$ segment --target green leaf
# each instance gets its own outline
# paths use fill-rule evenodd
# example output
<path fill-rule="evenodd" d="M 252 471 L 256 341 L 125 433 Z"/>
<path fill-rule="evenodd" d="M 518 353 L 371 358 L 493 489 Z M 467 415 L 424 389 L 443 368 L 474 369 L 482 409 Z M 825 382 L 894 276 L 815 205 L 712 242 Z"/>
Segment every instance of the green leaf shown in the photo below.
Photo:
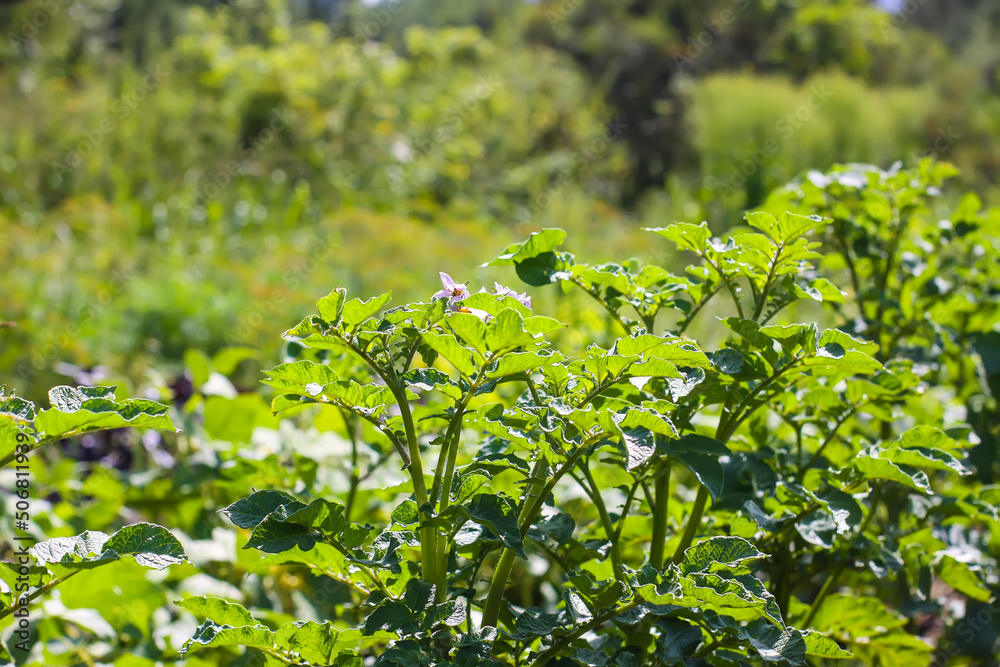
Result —
<path fill-rule="evenodd" d="M 27 551 L 42 564 L 56 563 L 71 569 L 88 569 L 127 557 L 134 559 L 139 565 L 160 570 L 184 561 L 186 557 L 179 541 L 166 529 L 153 524 L 139 523 L 123 528 L 112 536 L 96 531 L 87 531 L 75 537 L 56 538 L 38 543 Z"/>
<path fill-rule="evenodd" d="M 487 347 L 486 338 L 487 326 L 480 318 L 473 314 L 465 313 L 452 313 L 446 319 L 447 323 L 459 338 L 482 355 L 487 353 Z"/>
<path fill-rule="evenodd" d="M 941 430 L 932 426 L 918 425 L 902 433 L 894 443 L 903 448 L 919 448 L 952 450 L 961 449 L 961 445 Z"/>
<path fill-rule="evenodd" d="M 823 277 L 812 281 L 807 286 L 802 286 L 797 284 L 793 284 L 793 290 L 798 298 L 810 298 L 817 302 L 836 303 L 846 303 L 846 294 Z"/>
<path fill-rule="evenodd" d="M 547 350 L 539 350 L 537 351 L 514 352 L 503 355 L 486 374 L 486 378 L 499 378 L 531 372 L 537 372 L 546 367 L 564 361 L 566 357 L 560 353 Z"/>
<path fill-rule="evenodd" d="M 701 643 L 703 638 L 701 629 L 683 620 L 674 618 L 666 618 L 659 620 L 656 624 L 660 631 L 656 641 L 655 655 L 658 659 L 665 662 L 670 661 L 680 662 L 692 656 L 697 646 Z"/>
<path fill-rule="evenodd" d="M 240 646 L 270 649 L 275 645 L 276 634 L 262 625 L 251 625 L 236 627 L 216 623 L 211 620 L 206 620 L 197 630 L 194 635 L 182 648 L 182 653 L 213 647 L 230 646 Z"/>
<path fill-rule="evenodd" d="M 753 346 L 759 349 L 765 349 L 770 350 L 774 342 L 770 337 L 763 333 L 762 329 L 759 324 L 751 320 L 747 320 L 736 317 L 729 317 L 722 320 L 726 327 L 739 335 Z"/>
<path fill-rule="evenodd" d="M 772 595 L 766 590 L 761 582 L 750 575 L 734 576 L 727 576 L 717 573 L 694 572 L 679 580 L 682 596 L 674 603 L 682 606 L 699 607 L 741 620 L 751 621 L 763 617 L 781 628 L 782 622 L 779 611 Z"/>
<path fill-rule="evenodd" d="M 74 537 L 55 538 L 38 543 L 29 549 L 29 553 L 37 559 L 40 564 L 56 563 L 69 564 L 84 562 L 96 563 L 101 560 L 99 556 L 103 551 L 104 544 L 111 537 L 103 532 L 95 531 L 86 531 Z"/>
<path fill-rule="evenodd" d="M 506 499 L 494 494 L 480 494 L 475 496 L 468 506 L 469 514 L 472 520 L 491 529 L 501 540 L 505 546 L 511 549 L 522 558 L 528 558 L 523 549 L 520 529 L 517 522 L 517 511 Z"/>
<path fill-rule="evenodd" d="M 111 536 L 104 546 L 105 553 L 114 553 L 121 557 L 130 556 L 139 564 L 145 567 L 161 570 L 171 565 L 183 562 L 186 558 L 182 545 L 168 530 L 158 525 L 147 523 L 137 523 L 123 528 Z"/>
<path fill-rule="evenodd" d="M 435 597 L 435 585 L 415 578 L 409 580 L 407 583 L 403 600 L 409 610 L 415 613 L 422 613 L 433 605 Z"/>
<path fill-rule="evenodd" d="M 432 607 L 427 613 L 424 627 L 430 629 L 440 624 L 450 627 L 457 627 L 465 622 L 467 613 L 464 601 L 460 599 L 450 600 Z"/>
<path fill-rule="evenodd" d="M 489 349 L 496 352 L 527 345 L 533 345 L 536 341 L 535 336 L 524 330 L 524 319 L 519 313 L 512 309 L 502 311 L 488 323 L 486 334 L 486 343 Z"/>
<path fill-rule="evenodd" d="M 481 488 L 489 482 L 489 478 L 484 475 L 474 473 L 461 476 L 461 483 L 457 495 L 454 500 L 454 504 L 459 505 L 463 505 Z"/>
<path fill-rule="evenodd" d="M 547 613 L 536 607 L 530 607 L 520 614 L 515 621 L 514 630 L 511 636 L 515 639 L 521 641 L 531 640 L 536 637 L 542 637 L 550 635 L 558 626 L 558 619 L 555 615 Z"/>
<path fill-rule="evenodd" d="M 419 509 L 417 505 L 413 500 L 408 498 L 403 500 L 392 512 L 390 518 L 392 522 L 403 526 L 407 526 L 415 524 L 419 521 Z"/>
<path fill-rule="evenodd" d="M 779 342 L 783 349 L 787 350 L 792 350 L 798 346 L 803 344 L 808 337 L 815 339 L 817 336 L 816 326 L 813 324 L 791 324 L 789 325 L 772 325 L 759 328 L 760 333 Z"/>
<path fill-rule="evenodd" d="M 530 533 L 534 539 L 544 538 L 548 538 L 554 541 L 561 546 L 566 544 L 572 539 L 576 526 L 574 519 L 569 515 L 564 513 L 560 513 L 537 522 L 532 527 Z"/>
<path fill-rule="evenodd" d="M 845 350 L 855 350 L 869 356 L 875 355 L 878 351 L 878 345 L 870 341 L 855 338 L 848 334 L 837 329 L 827 329 L 820 335 L 817 345 L 821 348 L 831 344 L 836 344 L 841 346 Z"/>
<path fill-rule="evenodd" d="M 497 258 L 483 265 L 488 266 L 509 265 L 518 263 L 523 261 L 554 250 L 563 243 L 567 235 L 564 230 L 552 228 L 547 228 L 538 232 L 532 233 L 524 243 L 511 245 Z"/>
<path fill-rule="evenodd" d="M 426 332 L 422 339 L 434 350 L 453 365 L 459 372 L 468 377 L 474 374 L 477 369 L 472 357 L 472 352 L 467 348 L 461 345 L 453 335 L 441 334 L 434 332 Z"/>
<path fill-rule="evenodd" d="M 343 307 L 341 313 L 342 320 L 345 325 L 352 326 L 358 325 L 376 314 L 391 300 L 392 295 L 391 291 L 376 297 L 373 297 L 366 301 L 355 298 L 347 302 Z"/>
<path fill-rule="evenodd" d="M 684 559 L 679 566 L 682 574 L 688 574 L 694 572 L 713 572 L 719 570 L 718 565 L 734 568 L 749 560 L 754 560 L 769 557 L 760 551 L 744 538 L 732 536 L 721 536 L 710 538 L 697 543 L 687 549 L 684 553 Z"/>
<path fill-rule="evenodd" d="M 822 634 L 812 631 L 807 631 L 802 634 L 806 645 L 806 654 L 809 656 L 830 659 L 848 659 L 852 657 L 851 653 L 843 649 L 832 639 Z"/>
<path fill-rule="evenodd" d="M 943 582 L 954 589 L 974 599 L 985 602 L 991 598 L 992 592 L 982 582 L 980 577 L 975 573 L 970 565 L 959 561 L 948 555 L 942 555 L 936 562 L 936 572 Z"/>
<path fill-rule="evenodd" d="M 675 242 L 680 249 L 685 249 L 700 254 L 706 246 L 708 241 L 711 237 L 711 232 L 708 228 L 707 223 L 696 225 L 690 223 L 678 222 L 664 228 L 645 228 L 645 229 Z"/>
<path fill-rule="evenodd" d="M 188 610 L 201 617 L 209 619 L 220 625 L 226 625 L 235 627 L 260 625 L 260 622 L 253 618 L 250 612 L 243 606 L 220 597 L 208 596 L 196 596 L 174 602 L 179 606 Z"/>
<path fill-rule="evenodd" d="M 721 496 L 724 485 L 724 470 L 717 457 L 711 455 L 691 452 L 679 452 L 671 456 L 681 463 L 691 471 L 702 485 L 710 492 L 713 503 Z"/>
<path fill-rule="evenodd" d="M 902 628 L 907 620 L 900 615 L 889 610 L 882 601 L 877 598 L 860 595 L 844 595 L 834 594 L 827 597 L 814 617 L 813 627 L 830 634 L 850 636 L 856 638 L 865 637 L 873 634 L 873 629 L 879 628 L 881 632 Z"/>
<path fill-rule="evenodd" d="M 743 354 L 737 350 L 732 348 L 727 348 L 713 353 L 711 357 L 712 363 L 715 369 L 722 374 L 732 377 L 737 377 L 742 373 L 746 364 L 745 358 Z"/>
<path fill-rule="evenodd" d="M 278 628 L 275 639 L 276 645 L 288 651 L 296 652 L 302 659 L 318 665 L 327 665 L 343 651 L 348 649 L 359 641 L 362 633 L 357 630 L 337 631 L 329 621 L 319 623 L 312 621 L 296 621 L 283 624 Z"/>
<path fill-rule="evenodd" d="M 35 419 L 35 408 L 34 404 L 30 402 L 13 395 L 9 395 L 5 394 L 5 387 L 0 384 L 0 423 L 7 421 L 19 422 L 25 424 Z"/>
<path fill-rule="evenodd" d="M 578 593 L 572 590 L 566 590 L 563 596 L 567 613 L 573 625 L 577 626 L 585 624 L 589 622 L 593 619 L 593 613 L 584 600 Z"/>
<path fill-rule="evenodd" d="M 346 509 L 344 505 L 323 499 L 316 499 L 307 506 L 290 513 L 285 521 L 315 529 L 328 536 L 337 536 L 346 529 L 349 523 L 345 516 Z"/>
<path fill-rule="evenodd" d="M 63 412 L 74 412 L 83 408 L 83 404 L 90 399 L 106 399 L 114 402 L 116 386 L 84 387 L 57 386 L 49 390 L 48 395 L 51 404 L 54 408 Z"/>
<path fill-rule="evenodd" d="M 643 407 L 630 409 L 623 415 L 615 415 L 615 421 L 624 429 L 630 429 L 640 427 L 654 433 L 671 438 L 676 438 L 678 434 L 677 429 L 668 417 L 660 414 L 650 408 Z"/>
<path fill-rule="evenodd" d="M 652 457 L 656 450 L 656 446 L 653 433 L 647 429 L 641 427 L 621 429 L 619 448 L 626 459 L 626 469 L 630 472 Z M 618 414 L 615 418 L 627 418 L 626 414 Z"/>
<path fill-rule="evenodd" d="M 294 523 L 287 523 L 281 512 L 276 511 L 265 518 L 254 530 L 244 549 L 255 548 L 268 553 L 279 553 L 297 547 L 304 551 L 310 551 L 314 545 L 322 539 L 321 535 L 310 527 Z"/>
<path fill-rule="evenodd" d="M 447 374 L 435 368 L 417 368 L 407 372 L 403 379 L 410 390 L 428 391 L 435 390 L 453 399 L 460 399 L 464 393 Z"/>
<path fill-rule="evenodd" d="M 817 355 L 804 358 L 802 362 L 805 366 L 814 368 L 823 367 L 848 374 L 872 375 L 883 369 L 882 365 L 870 356 L 855 350 L 845 350 L 835 343 L 819 348 Z"/>
<path fill-rule="evenodd" d="M 315 396 L 323 386 L 341 380 L 341 378 L 333 368 L 326 364 L 321 364 L 308 360 L 303 360 L 295 362 L 280 364 L 267 372 L 267 378 L 262 382 L 273 387 L 283 393 L 294 393 Z M 318 389 L 314 392 L 306 387 L 314 386 Z"/>
<path fill-rule="evenodd" d="M 470 309 L 482 310 L 490 316 L 495 317 L 505 310 L 513 310 L 519 313 L 524 318 L 532 317 L 532 311 L 522 304 L 514 297 L 486 292 L 475 292 L 461 302 L 461 306 Z"/>
<path fill-rule="evenodd" d="M 233 523 L 241 528 L 249 528 L 258 526 L 267 516 L 284 506 L 289 513 L 294 512 L 307 506 L 285 492 L 273 490 L 260 490 L 253 493 L 248 497 L 235 502 L 220 511 Z"/>
<path fill-rule="evenodd" d="M 346 289 L 342 288 L 337 288 L 316 303 L 320 317 L 327 322 L 331 324 L 336 325 L 341 318 L 341 314 L 345 306 L 346 293 Z"/>
<path fill-rule="evenodd" d="M 866 455 L 881 458 L 898 464 L 920 468 L 957 472 L 962 475 L 970 475 L 970 471 L 950 453 L 943 450 L 920 447 L 881 447 L 875 446 L 866 449 Z"/>
<path fill-rule="evenodd" d="M 717 439 L 698 434 L 690 433 L 692 434 L 686 434 L 675 441 L 669 442 L 668 446 L 670 453 L 696 453 L 714 456 L 727 456 L 731 454 L 729 448 Z"/>
<path fill-rule="evenodd" d="M 748 223 L 766 234 L 777 244 L 787 244 L 808 234 L 812 231 L 831 222 L 817 215 L 805 216 L 788 212 L 782 213 L 778 219 L 764 211 L 746 212 L 745 218 Z"/>
<path fill-rule="evenodd" d="M 35 429 L 51 439 L 62 436 L 100 430 L 129 427 L 140 428 L 153 428 L 171 431 L 176 430 L 167 413 L 167 406 L 144 399 L 130 399 L 119 402 L 114 399 L 114 387 L 55 387 L 50 392 L 50 398 L 55 408 L 41 411 L 35 417 Z"/>
<path fill-rule="evenodd" d="M 930 484 L 926 474 L 919 470 L 905 466 L 901 466 L 879 456 L 871 456 L 866 450 L 857 455 L 852 462 L 853 466 L 869 479 L 876 478 L 895 481 L 922 492 L 931 492 Z M 877 454 L 879 448 L 875 448 Z"/>
<path fill-rule="evenodd" d="M 364 635 L 369 636 L 379 632 L 397 632 L 412 622 L 412 615 L 407 606 L 400 602 L 392 601 L 385 601 L 369 615 L 365 622 L 364 629 Z"/>
<path fill-rule="evenodd" d="M 746 638 L 763 660 L 770 662 L 786 662 L 792 665 L 806 665 L 807 646 L 801 632 L 795 629 L 777 627 L 761 619 L 748 624 L 745 631 Z"/>
<path fill-rule="evenodd" d="M 664 359 L 652 357 L 644 361 L 631 364 L 622 377 L 643 377 L 650 378 L 654 377 L 673 378 L 679 378 L 683 376 L 677 368 L 675 364 Z"/>
<path fill-rule="evenodd" d="M 612 353 L 627 357 L 632 357 L 646 354 L 654 351 L 658 351 L 676 343 L 679 339 L 672 337 L 663 337 L 650 334 L 641 334 L 633 336 L 621 338 L 616 341 Z M 660 356 L 655 354 L 652 356 Z"/>
<path fill-rule="evenodd" d="M 556 319 L 544 316 L 524 316 L 524 329 L 533 336 L 546 335 L 567 327 L 568 325 L 563 323 Z"/>

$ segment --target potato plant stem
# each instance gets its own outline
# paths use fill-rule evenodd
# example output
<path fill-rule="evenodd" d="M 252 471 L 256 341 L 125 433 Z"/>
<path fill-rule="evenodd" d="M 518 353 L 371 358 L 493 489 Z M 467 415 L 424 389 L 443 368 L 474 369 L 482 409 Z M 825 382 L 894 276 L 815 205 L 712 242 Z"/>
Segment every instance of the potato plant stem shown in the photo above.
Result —
<path fill-rule="evenodd" d="M 654 489 L 655 506 L 653 510 L 653 522 L 649 562 L 656 570 L 661 570 L 664 564 L 664 557 L 665 553 L 669 495 L 669 489 L 671 469 L 669 460 L 659 475 L 655 478 Z"/>
<path fill-rule="evenodd" d="M 589 447 L 590 443 L 604 437 L 604 433 L 593 436 L 578 447 L 560 467 L 556 469 L 537 495 L 533 496 L 525 502 L 518 520 L 521 533 L 523 537 L 541 509 L 545 499 L 561 478 L 576 466 L 579 459 Z M 516 555 L 512 549 L 505 547 L 496 566 L 487 597 L 481 627 L 497 627 L 504 591 L 512 569 Z"/>
<path fill-rule="evenodd" d="M 74 570 L 62 577 L 52 579 L 50 582 L 42 586 L 37 589 L 26 598 L 29 602 L 34 600 L 53 589 L 71 577 L 84 570 Z M 0 620 L 12 614 L 20 608 L 18 604 L 13 604 L 0 612 Z"/>
<path fill-rule="evenodd" d="M 674 554 L 672 561 L 679 564 L 684 558 L 684 553 L 691 545 L 698 531 L 700 524 L 709 496 L 709 491 L 704 485 L 700 486 L 683 534 Z"/>
<path fill-rule="evenodd" d="M 614 525 L 611 519 L 599 488 L 590 470 L 586 459 L 581 459 L 579 466 L 589 486 L 581 485 L 591 498 L 598 512 L 607 537 L 611 544 L 611 559 L 616 578 L 623 578 L 623 562 L 619 542 L 615 535 Z"/>

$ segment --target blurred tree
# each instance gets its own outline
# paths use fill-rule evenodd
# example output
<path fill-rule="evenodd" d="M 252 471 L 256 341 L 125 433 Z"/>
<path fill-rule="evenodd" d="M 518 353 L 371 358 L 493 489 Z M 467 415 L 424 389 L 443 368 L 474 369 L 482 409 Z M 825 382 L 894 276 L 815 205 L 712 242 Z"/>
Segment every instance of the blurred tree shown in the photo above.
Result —
<path fill-rule="evenodd" d="M 948 46 L 956 50 L 960 49 L 968 42 L 978 36 L 993 36 L 1000 32 L 1000 5 L 994 0 L 911 0 L 901 3 L 893 14 L 892 23 L 902 26 L 909 25 L 917 26 L 942 37 Z"/>
<path fill-rule="evenodd" d="M 819 0 L 807 3 L 790 0 L 755 2 L 748 0 L 587 0 L 544 0 L 535 8 L 528 31 L 531 39 L 570 54 L 616 110 L 627 127 L 624 135 L 631 151 L 631 178 L 625 203 L 633 202 L 645 189 L 662 187 L 669 172 L 695 163 L 684 118 L 685 101 L 678 84 L 686 78 L 713 72 L 732 70 L 781 73 L 800 81 L 814 73 L 835 67 L 866 80 L 883 80 L 901 76 L 900 66 L 892 64 L 899 51 L 899 40 L 888 41 L 882 34 L 886 13 L 862 0 Z M 911 60 L 902 67 L 915 67 Z"/>

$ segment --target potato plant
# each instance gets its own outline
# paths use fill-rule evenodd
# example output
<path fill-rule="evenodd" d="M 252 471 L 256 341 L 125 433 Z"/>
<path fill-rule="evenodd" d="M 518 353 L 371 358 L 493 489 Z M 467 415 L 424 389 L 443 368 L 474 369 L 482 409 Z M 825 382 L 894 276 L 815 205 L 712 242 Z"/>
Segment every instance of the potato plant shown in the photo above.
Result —
<path fill-rule="evenodd" d="M 937 196 L 951 169 L 928 161 L 908 170 L 849 165 L 807 175 L 777 191 L 740 226 L 719 238 L 706 224 L 674 223 L 650 229 L 650 241 L 691 266 L 675 273 L 662 263 L 586 264 L 565 250 L 566 233 L 545 228 L 489 262 L 535 289 L 535 300 L 501 284 L 481 288 L 441 273 L 441 289 L 423 301 L 392 307 L 389 293 L 362 301 L 338 288 L 316 303 L 316 312 L 286 332 L 286 360 L 265 374 L 272 411 L 291 425 L 292 452 L 255 452 L 249 442 L 261 395 L 192 395 L 175 416 L 188 432 L 184 460 L 153 484 L 143 471 L 131 496 L 88 530 L 46 539 L 36 521 L 30 545 L 0 566 L 0 628 L 4 628 L 3 664 L 242 665 L 562 665 L 939 664 L 986 657 L 971 641 L 993 618 L 1000 556 L 996 440 L 998 229 L 1000 218 L 971 195 L 947 212 Z M 6 467 L 8 519 L 18 521 L 19 501 L 34 497 L 34 475 L 61 460 L 41 446 L 112 428 L 174 429 L 167 407 L 144 399 L 117 400 L 115 387 L 56 387 L 47 410 L 0 392 L 0 464 Z M 347 486 L 334 486 L 306 444 L 306 428 L 322 420 L 340 430 L 350 454 L 340 460 Z M 555 301 L 574 292 L 599 304 L 607 329 L 602 333 L 542 314 Z M 235 349 L 214 356 L 189 354 L 193 385 L 206 393 L 250 351 Z M 175 529 L 214 537 L 225 522 L 247 548 L 237 559 L 204 555 L 212 540 L 184 542 L 146 517 Z M 104 566 L 123 582 L 117 600 L 93 600 L 92 610 L 62 609 L 60 599 L 84 599 L 96 582 L 80 574 Z M 174 594 L 174 583 L 140 574 L 172 565 L 178 576 L 214 580 L 211 590 Z M 82 489 L 97 498 L 115 495 L 98 467 Z M 335 594 L 323 605 L 296 606 L 295 595 L 320 588 Z M 223 444 L 217 449 L 194 446 L 198 431 Z M 24 608 L 38 621 L 22 630 Z"/>
<path fill-rule="evenodd" d="M 973 430 L 926 405 L 960 403 L 978 392 L 961 381 L 975 335 L 993 325 L 974 307 L 951 319 L 955 302 L 994 286 L 996 248 L 986 219 L 968 199 L 952 221 L 928 231 L 929 203 L 946 171 L 927 162 L 911 172 L 848 168 L 795 183 L 768 203 L 801 212 L 749 212 L 744 226 L 718 239 L 705 224 L 678 223 L 650 230 L 696 261 L 679 275 L 651 263 L 587 265 L 561 249 L 566 233 L 548 228 L 507 249 L 490 264 L 511 266 L 528 285 L 580 289 L 598 301 L 617 330 L 611 342 L 574 351 L 558 344 L 565 324 L 532 311 L 530 299 L 502 285 L 478 292 L 442 273 L 443 289 L 428 301 L 389 308 L 389 293 L 363 301 L 338 288 L 317 303 L 317 312 L 286 332 L 289 360 L 267 372 L 275 413 L 300 414 L 318 405 L 341 412 L 353 438 L 382 440 L 410 476 L 388 521 L 364 518 L 334 499 L 283 489 L 259 489 L 223 510 L 230 522 L 251 533 L 246 547 L 337 581 L 352 593 L 335 618 L 268 625 L 239 604 L 205 595 L 182 603 L 206 619 L 186 647 L 189 654 L 243 647 L 260 665 L 464 665 L 802 664 L 850 659 L 873 665 L 931 662 L 933 648 L 910 617 L 943 612 L 934 582 L 972 600 L 989 601 L 996 580 L 989 529 L 996 529 L 996 490 L 971 480 L 967 452 Z M 695 327 L 709 332 L 704 343 L 690 336 Z M 812 313 L 811 321 L 795 321 L 791 313 Z"/>

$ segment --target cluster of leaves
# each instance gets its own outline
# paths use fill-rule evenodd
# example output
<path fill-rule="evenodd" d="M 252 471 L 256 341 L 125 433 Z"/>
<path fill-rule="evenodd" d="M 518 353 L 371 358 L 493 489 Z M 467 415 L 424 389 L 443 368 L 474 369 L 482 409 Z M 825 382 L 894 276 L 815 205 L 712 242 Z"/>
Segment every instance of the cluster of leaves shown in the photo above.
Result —
<path fill-rule="evenodd" d="M 265 489 L 231 505 L 225 513 L 273 563 L 298 563 L 351 589 L 350 602 L 325 624 L 264 626 L 243 609 L 214 615 L 218 603 L 199 603 L 207 620 L 188 645 L 203 651 L 250 645 L 269 664 L 353 664 L 371 654 L 377 665 L 545 664 L 559 658 L 583 665 L 784 662 L 854 657 L 870 664 L 929 663 L 933 645 L 902 614 L 942 612 L 935 581 L 974 600 L 989 601 L 997 577 L 988 550 L 989 530 L 997 528 L 996 490 L 967 481 L 970 428 L 923 409 L 928 391 L 947 404 L 968 394 L 900 350 L 918 341 L 898 319 L 919 312 L 936 332 L 953 330 L 933 312 L 894 303 L 912 284 L 897 268 L 913 254 L 905 240 L 920 226 L 922 210 L 905 208 L 917 189 L 930 196 L 943 171 L 927 163 L 907 173 L 868 171 L 853 187 L 863 197 L 896 197 L 895 216 L 865 228 L 875 206 L 857 206 L 833 184 L 850 178 L 824 175 L 816 193 L 837 215 L 748 212 L 746 228 L 716 239 L 707 226 L 682 223 L 651 230 L 699 260 L 681 275 L 635 261 L 591 267 L 560 249 L 566 234 L 547 229 L 502 252 L 493 265 L 511 265 L 526 284 L 581 289 L 598 301 L 621 330 L 619 338 L 571 357 L 554 345 L 563 324 L 536 314 L 513 297 L 479 292 L 454 305 L 444 298 L 387 309 L 389 293 L 363 302 L 338 289 L 316 303 L 318 312 L 287 332 L 289 361 L 268 372 L 275 413 L 299 414 L 332 405 L 397 454 L 410 478 L 389 521 L 380 526 L 352 524 L 347 507 L 324 498 Z M 847 231 L 866 240 L 870 261 L 837 264 L 838 249 L 823 243 Z M 723 344 L 715 350 L 686 336 L 693 321 L 721 309 L 732 311 L 710 330 Z M 834 326 L 795 322 L 786 315 L 809 307 Z M 975 290 L 977 273 L 961 263 L 960 290 Z M 309 654 L 295 637 L 305 631 L 323 650 Z M 960 335 L 947 338 L 966 353 L 974 342 Z M 860 319 L 845 317 L 849 302 L 862 312 Z M 520 585 L 535 578 L 544 586 L 534 591 Z M 885 276 L 868 291 L 871 276 Z"/>
<path fill-rule="evenodd" d="M 79 573 L 125 559 L 144 567 L 159 570 L 184 561 L 186 556 L 179 540 L 163 527 L 147 523 L 137 523 L 125 527 L 110 535 L 97 531 L 86 531 L 74 537 L 58 537 L 34 543 L 30 535 L 16 538 L 13 561 L 0 563 L 0 620 L 12 616 L 23 620 L 14 626 L 19 629 L 11 638 L 23 659 L 37 640 L 27 629 L 28 607 L 32 602 Z M 83 434 L 128 427 L 174 430 L 165 405 L 143 399 L 116 400 L 115 386 L 91 387 L 58 386 L 48 392 L 52 408 L 39 409 L 32 403 L 0 389 L 0 465 L 16 469 L 13 483 L 14 517 L 20 530 L 26 532 L 30 524 L 33 494 L 28 454 L 44 445 Z M 13 657 L 7 644 L 0 640 L 0 660 L 13 665 Z"/>

